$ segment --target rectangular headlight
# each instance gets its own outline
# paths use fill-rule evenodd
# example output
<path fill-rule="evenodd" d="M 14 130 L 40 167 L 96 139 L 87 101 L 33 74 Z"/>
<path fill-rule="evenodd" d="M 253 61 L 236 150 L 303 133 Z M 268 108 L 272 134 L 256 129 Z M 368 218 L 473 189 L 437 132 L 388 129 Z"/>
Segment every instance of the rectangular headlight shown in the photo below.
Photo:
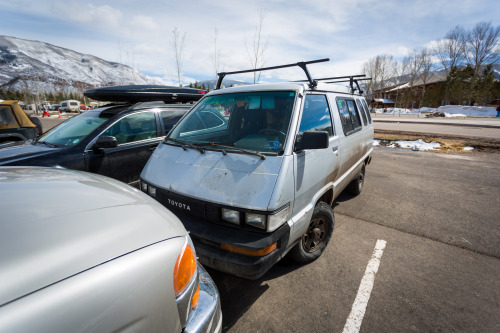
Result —
<path fill-rule="evenodd" d="M 271 215 L 268 216 L 268 220 L 267 229 L 268 232 L 276 230 L 276 229 L 289 220 L 290 216 L 290 205 L 288 204 L 287 206 L 275 214 Z"/>
<path fill-rule="evenodd" d="M 156 188 L 150 185 L 148 187 L 148 194 L 152 197 L 156 197 Z"/>
<path fill-rule="evenodd" d="M 227 221 L 236 224 L 240 224 L 239 212 L 238 211 L 224 208 L 222 208 L 222 218 Z"/>
<path fill-rule="evenodd" d="M 245 216 L 245 220 L 246 224 L 257 227 L 262 229 L 266 229 L 266 224 L 267 216 L 263 214 L 251 213 L 246 213 Z"/>

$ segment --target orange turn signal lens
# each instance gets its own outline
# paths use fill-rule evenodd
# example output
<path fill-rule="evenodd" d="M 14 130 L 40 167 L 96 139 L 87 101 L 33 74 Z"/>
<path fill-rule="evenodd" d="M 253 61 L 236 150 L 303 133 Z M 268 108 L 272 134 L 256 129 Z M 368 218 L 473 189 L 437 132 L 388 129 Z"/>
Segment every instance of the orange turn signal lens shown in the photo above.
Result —
<path fill-rule="evenodd" d="M 276 242 L 265 248 L 257 250 L 251 250 L 233 246 L 225 244 L 221 244 L 219 248 L 224 249 L 232 252 L 253 256 L 264 256 L 270 253 L 275 250 L 277 246 L 277 242 Z"/>
<path fill-rule="evenodd" d="M 177 296 L 182 293 L 193 277 L 195 275 L 197 266 L 195 257 L 190 245 L 186 244 L 183 250 L 177 259 L 175 266 L 174 273 L 174 290 Z"/>
<path fill-rule="evenodd" d="M 200 287 L 199 283 L 198 286 L 191 300 L 191 308 L 194 309 L 197 307 L 199 299 Z"/>

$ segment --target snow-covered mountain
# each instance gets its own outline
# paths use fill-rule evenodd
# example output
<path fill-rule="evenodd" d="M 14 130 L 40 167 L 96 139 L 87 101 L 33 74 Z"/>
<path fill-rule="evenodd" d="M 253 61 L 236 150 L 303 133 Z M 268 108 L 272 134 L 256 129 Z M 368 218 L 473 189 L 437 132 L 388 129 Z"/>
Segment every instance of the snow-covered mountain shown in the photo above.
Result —
<path fill-rule="evenodd" d="M 162 84 L 159 80 L 148 76 L 131 67 L 114 62 L 110 62 L 94 56 L 77 52 L 43 42 L 27 40 L 6 36 L 0 36 L 0 88 L 16 91 L 29 90 L 39 92 L 61 91 L 70 92 L 82 91 L 91 87 L 106 85 L 151 84 Z"/>

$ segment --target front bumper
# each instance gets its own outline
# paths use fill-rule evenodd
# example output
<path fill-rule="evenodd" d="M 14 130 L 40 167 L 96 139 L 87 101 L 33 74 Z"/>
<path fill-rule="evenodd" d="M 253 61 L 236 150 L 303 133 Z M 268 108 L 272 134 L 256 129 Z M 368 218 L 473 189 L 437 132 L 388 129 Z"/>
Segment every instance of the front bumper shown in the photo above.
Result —
<path fill-rule="evenodd" d="M 222 331 L 222 316 L 220 299 L 218 291 L 215 284 L 209 275 L 203 267 L 203 266 L 198 263 L 198 268 L 200 285 L 199 302 L 197 307 L 191 314 L 183 332 L 200 332 L 217 333 Z"/>
<path fill-rule="evenodd" d="M 281 259 L 284 249 L 288 243 L 290 233 L 290 229 L 287 223 L 271 233 L 264 233 L 254 232 L 206 222 L 181 215 L 177 215 L 188 231 L 193 242 L 198 256 L 198 260 L 205 266 L 234 275 L 244 278 L 254 280 L 259 278 L 265 274 L 275 263 Z M 236 253 L 220 248 L 221 243 L 241 248 L 252 250 L 260 250 L 276 242 L 278 247 L 272 252 L 264 256 L 253 256 Z"/>

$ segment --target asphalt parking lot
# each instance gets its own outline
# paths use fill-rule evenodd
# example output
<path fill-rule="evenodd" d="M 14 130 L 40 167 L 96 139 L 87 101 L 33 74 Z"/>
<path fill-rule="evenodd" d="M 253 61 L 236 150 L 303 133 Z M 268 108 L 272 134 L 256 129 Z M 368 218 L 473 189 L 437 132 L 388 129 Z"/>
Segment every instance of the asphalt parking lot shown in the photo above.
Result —
<path fill-rule="evenodd" d="M 298 265 L 285 258 L 260 280 L 248 281 L 210 270 L 221 294 L 223 316 L 223 330 L 227 332 L 295 332 L 302 331 L 325 332 L 439 332 L 500 332 L 500 280 L 500 257 L 498 216 L 500 212 L 500 154 L 451 154 L 375 149 L 373 162 L 367 169 L 367 178 L 363 192 L 359 197 L 340 196 L 334 206 L 336 225 L 332 241 L 319 259 L 309 265 Z M 375 273 L 369 262 L 376 254 L 375 248 L 378 240 L 386 242 Z M 367 293 L 366 276 L 367 266 L 373 281 L 371 292 Z M 359 303 L 359 292 L 367 304 Z"/>

